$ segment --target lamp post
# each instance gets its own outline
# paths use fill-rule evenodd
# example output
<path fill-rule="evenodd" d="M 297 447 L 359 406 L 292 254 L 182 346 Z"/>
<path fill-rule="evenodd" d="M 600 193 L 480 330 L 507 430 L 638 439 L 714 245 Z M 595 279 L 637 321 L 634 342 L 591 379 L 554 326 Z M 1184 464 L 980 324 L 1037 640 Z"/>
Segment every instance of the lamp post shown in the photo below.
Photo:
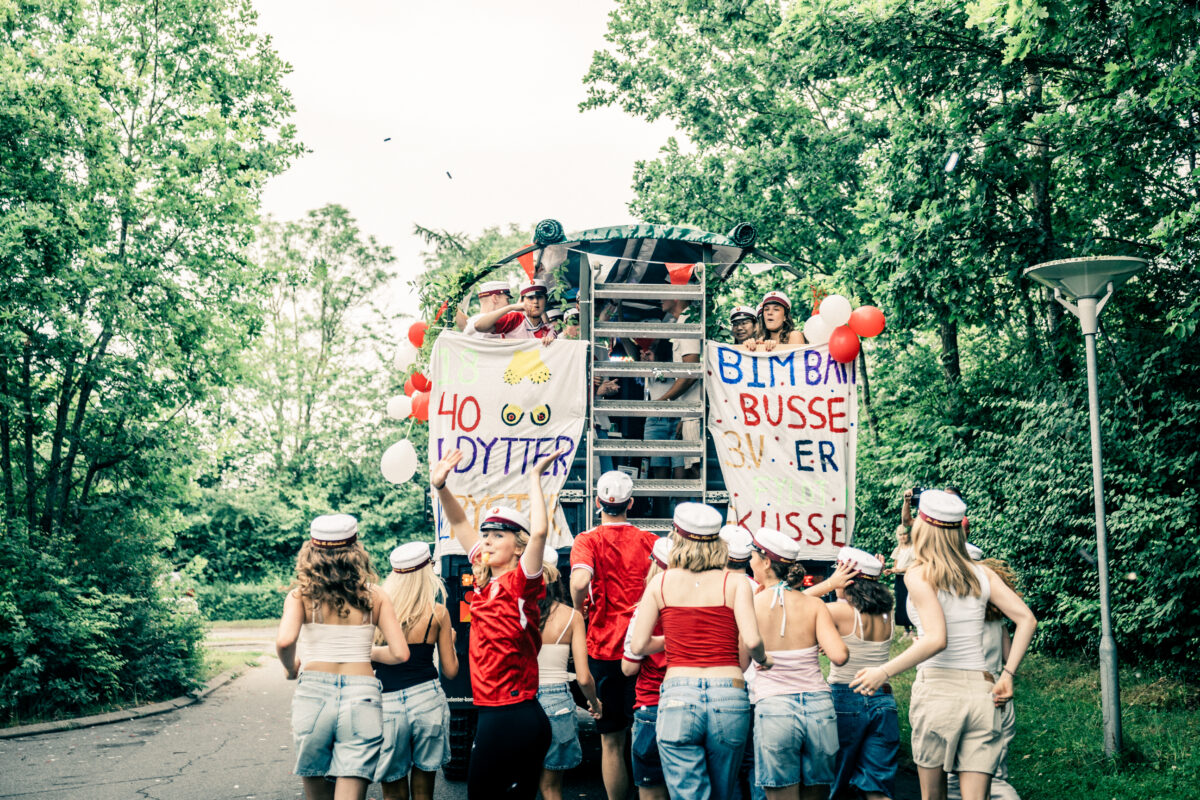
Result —
<path fill-rule="evenodd" d="M 1101 638 L 1099 650 L 1105 756 L 1113 756 L 1121 750 L 1121 728 L 1117 653 L 1111 625 L 1110 588 L 1105 511 L 1095 337 L 1098 329 L 1098 316 L 1114 291 L 1146 266 L 1146 260 L 1129 257 L 1099 256 L 1095 257 L 1052 261 L 1026 268 L 1025 275 L 1053 289 L 1055 299 L 1080 319 L 1086 347 L 1093 480 L 1101 620 Z"/>

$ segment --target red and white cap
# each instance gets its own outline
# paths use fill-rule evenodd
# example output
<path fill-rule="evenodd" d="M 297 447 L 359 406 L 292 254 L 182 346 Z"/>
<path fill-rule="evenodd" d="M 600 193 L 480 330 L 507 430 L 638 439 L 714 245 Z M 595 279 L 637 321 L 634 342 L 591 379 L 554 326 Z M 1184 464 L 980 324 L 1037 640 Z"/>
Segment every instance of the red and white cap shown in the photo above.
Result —
<path fill-rule="evenodd" d="M 960 527 L 966 514 L 966 506 L 961 497 L 955 494 L 941 490 L 925 490 L 920 494 L 918 517 L 922 520 L 940 528 L 953 528 Z"/>
<path fill-rule="evenodd" d="M 520 296 L 524 297 L 529 294 L 539 292 L 543 294 L 548 294 L 548 284 L 543 280 L 539 279 L 535 279 L 521 285 L 520 292 Z"/>
<path fill-rule="evenodd" d="M 486 510 L 480 525 L 480 530 L 493 530 L 497 529 L 512 530 L 520 530 L 528 533 L 531 525 L 528 515 L 513 508 L 501 506 L 495 506 Z"/>
<path fill-rule="evenodd" d="M 663 536 L 656 541 L 652 549 L 651 556 L 651 560 L 664 570 L 669 568 L 669 556 L 672 549 L 673 545 L 669 537 Z"/>
<path fill-rule="evenodd" d="M 852 564 L 862 577 L 870 579 L 878 578 L 882 574 L 883 564 L 875 556 L 861 549 L 852 547 L 842 547 L 837 556 L 837 562 Z"/>
<path fill-rule="evenodd" d="M 735 307 L 730 311 L 729 318 L 730 322 L 732 323 L 743 317 L 752 319 L 756 319 L 757 315 L 754 309 L 748 306 L 740 305 Z"/>
<path fill-rule="evenodd" d="M 753 540 L 750 532 L 740 525 L 726 525 L 719 531 L 719 537 L 727 544 L 730 560 L 743 561 L 750 558 Z"/>
<path fill-rule="evenodd" d="M 545 312 L 546 318 L 551 321 L 561 319 L 563 316 L 563 310 L 556 308 L 552 308 Z"/>
<path fill-rule="evenodd" d="M 772 302 L 780 304 L 790 311 L 791 309 L 791 304 L 787 295 L 779 291 L 772 291 L 763 296 L 760 307 Z"/>
<path fill-rule="evenodd" d="M 357 521 L 355 517 L 347 514 L 320 515 L 313 520 L 310 526 L 310 540 L 315 546 L 323 548 L 334 548 L 352 545 L 357 541 Z"/>
<path fill-rule="evenodd" d="M 607 505 L 617 505 L 625 503 L 633 497 L 633 482 L 631 477 L 623 471 L 613 470 L 602 474 L 596 484 L 596 496 L 603 503 Z"/>
<path fill-rule="evenodd" d="M 723 524 L 723 515 L 713 507 L 702 503 L 687 502 L 678 504 L 673 515 L 673 523 L 675 530 L 681 537 L 697 541 L 715 541 L 718 537 Z"/>
<path fill-rule="evenodd" d="M 791 564 L 800 558 L 800 548 L 796 541 L 777 530 L 768 528 L 759 528 L 753 535 L 754 546 L 758 549 L 770 560 L 778 563 Z"/>
<path fill-rule="evenodd" d="M 508 281 L 491 281 L 483 282 L 479 287 L 477 291 L 477 296 L 482 297 L 497 294 L 511 294 L 511 289 Z"/>
<path fill-rule="evenodd" d="M 389 559 L 393 572 L 402 574 L 414 572 L 431 563 L 431 552 L 429 543 L 418 541 L 400 545 L 391 552 Z"/>

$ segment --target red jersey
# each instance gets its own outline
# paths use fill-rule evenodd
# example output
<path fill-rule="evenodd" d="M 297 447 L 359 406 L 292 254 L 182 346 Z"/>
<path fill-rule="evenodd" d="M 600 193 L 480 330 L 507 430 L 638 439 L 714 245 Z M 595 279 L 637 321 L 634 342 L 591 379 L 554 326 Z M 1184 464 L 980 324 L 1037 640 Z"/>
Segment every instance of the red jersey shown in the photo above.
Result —
<path fill-rule="evenodd" d="M 631 618 L 645 590 L 645 578 L 650 566 L 650 554 L 658 538 L 655 534 L 627 524 L 601 525 L 579 535 L 574 541 L 570 557 L 572 570 L 587 569 L 592 574 L 586 648 L 590 657 L 600 660 L 620 660 L 622 653 L 624 637 Z"/>
<path fill-rule="evenodd" d="M 514 311 L 505 314 L 498 319 L 493 328 L 493 333 L 505 339 L 521 339 L 534 338 L 541 339 L 547 337 L 554 340 L 555 336 L 552 326 L 546 324 L 535 326 L 529 323 L 524 312 Z"/>
<path fill-rule="evenodd" d="M 623 658 L 628 661 L 642 664 L 635 684 L 635 698 L 634 709 L 657 706 L 659 702 L 660 691 L 667 667 L 665 650 L 646 656 L 634 656 L 631 651 L 632 630 L 636 614 L 636 610 L 625 639 Z M 661 617 L 651 633 L 655 637 L 663 635 Z"/>
<path fill-rule="evenodd" d="M 541 647 L 539 599 L 546 595 L 542 573 L 527 578 L 522 564 L 515 569 L 488 583 L 471 601 L 471 619 L 469 661 L 474 704 L 480 706 L 503 706 L 536 698 L 538 690 L 537 654 Z"/>

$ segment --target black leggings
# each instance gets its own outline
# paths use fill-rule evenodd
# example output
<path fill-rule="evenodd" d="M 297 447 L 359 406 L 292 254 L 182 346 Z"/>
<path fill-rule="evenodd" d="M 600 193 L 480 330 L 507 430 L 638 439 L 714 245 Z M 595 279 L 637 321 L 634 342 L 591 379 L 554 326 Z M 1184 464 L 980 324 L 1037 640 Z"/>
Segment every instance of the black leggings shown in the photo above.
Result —
<path fill-rule="evenodd" d="M 550 745 L 551 729 L 548 719 L 538 700 L 532 699 L 512 705 L 478 708 L 478 722 L 468 770 L 467 793 L 469 800 L 486 800 L 491 798 L 532 799 L 537 795 L 544 760 Z"/>

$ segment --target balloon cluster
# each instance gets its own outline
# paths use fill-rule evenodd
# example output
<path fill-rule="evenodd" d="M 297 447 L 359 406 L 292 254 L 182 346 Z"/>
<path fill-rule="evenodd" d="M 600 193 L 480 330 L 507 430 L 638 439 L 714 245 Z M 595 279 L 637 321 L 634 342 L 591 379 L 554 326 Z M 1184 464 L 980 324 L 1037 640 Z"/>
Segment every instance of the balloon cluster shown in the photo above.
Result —
<path fill-rule="evenodd" d="M 853 310 L 848 299 L 841 295 L 827 295 L 820 303 L 818 311 L 804 323 L 803 332 L 806 341 L 812 345 L 828 344 L 830 357 L 840 363 L 849 363 L 856 358 L 860 350 L 860 337 L 869 338 L 879 335 L 885 328 L 884 314 L 875 306 L 862 306 Z"/>
<path fill-rule="evenodd" d="M 419 370 L 414 372 L 405 380 L 404 395 L 394 397 L 387 402 L 386 412 L 388 417 L 397 420 L 412 418 L 427 423 L 432 382 Z M 408 439 L 403 439 L 393 444 L 383 453 L 380 470 L 388 481 L 399 484 L 410 480 L 415 473 L 418 465 L 416 450 Z M 399 348 L 394 361 L 395 369 L 408 370 L 416 360 L 419 350 L 423 346 L 427 324 L 421 320 L 410 325 L 407 335 L 408 341 Z"/>

